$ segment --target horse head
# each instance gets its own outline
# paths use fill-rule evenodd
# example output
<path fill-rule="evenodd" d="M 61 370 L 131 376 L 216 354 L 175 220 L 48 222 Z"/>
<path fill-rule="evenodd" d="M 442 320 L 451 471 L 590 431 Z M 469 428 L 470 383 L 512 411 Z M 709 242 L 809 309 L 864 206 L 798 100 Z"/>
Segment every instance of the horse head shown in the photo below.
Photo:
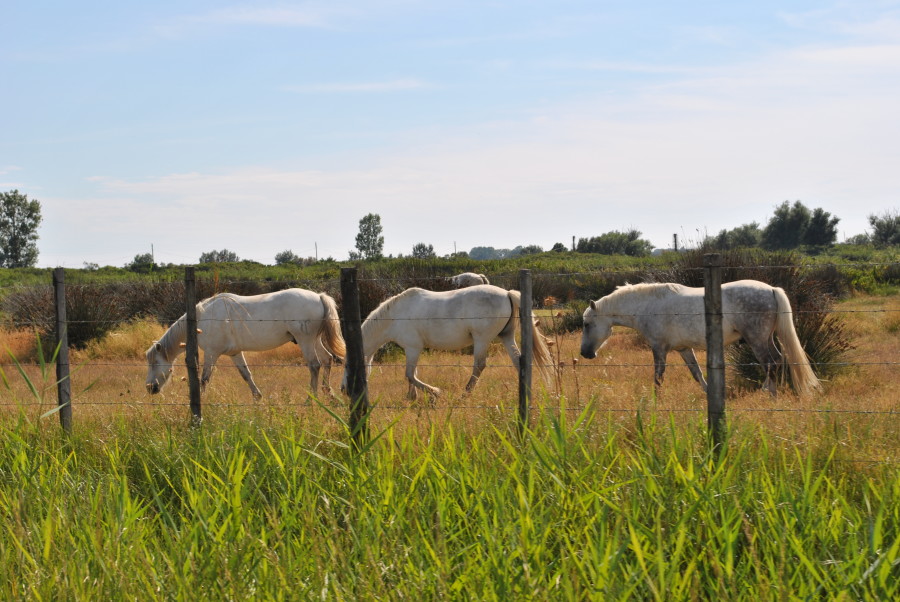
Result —
<path fill-rule="evenodd" d="M 158 341 L 154 341 L 150 347 L 146 352 L 146 356 L 148 364 L 148 372 L 146 386 L 149 393 L 153 394 L 157 394 L 168 381 L 173 373 L 173 362 L 167 356 L 162 346 Z"/>
<path fill-rule="evenodd" d="M 583 315 L 583 328 L 581 348 L 581 355 L 588 359 L 592 359 L 596 357 L 596 351 L 604 344 L 611 334 L 612 326 L 612 322 L 608 316 L 603 315 L 600 311 L 598 303 L 592 300 Z"/>

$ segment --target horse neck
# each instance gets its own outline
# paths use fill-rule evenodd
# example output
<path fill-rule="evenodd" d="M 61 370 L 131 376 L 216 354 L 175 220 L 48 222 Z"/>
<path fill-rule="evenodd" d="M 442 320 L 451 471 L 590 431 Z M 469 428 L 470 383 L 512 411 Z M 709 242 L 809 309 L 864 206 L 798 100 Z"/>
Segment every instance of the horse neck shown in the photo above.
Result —
<path fill-rule="evenodd" d="M 173 359 L 186 350 L 182 347 L 182 343 L 186 342 L 186 335 L 187 331 L 186 316 L 183 316 L 174 323 L 158 341 L 167 359 Z"/>
<path fill-rule="evenodd" d="M 387 334 L 388 329 L 393 321 L 390 318 L 381 314 L 387 313 L 382 311 L 375 318 L 371 314 L 363 323 L 361 329 L 365 357 L 367 358 L 372 355 L 383 345 L 389 340 Z"/>
<path fill-rule="evenodd" d="M 607 297 L 604 303 L 603 314 L 609 318 L 613 325 L 636 328 L 637 316 L 643 313 L 646 300 L 634 294 L 620 294 Z"/>

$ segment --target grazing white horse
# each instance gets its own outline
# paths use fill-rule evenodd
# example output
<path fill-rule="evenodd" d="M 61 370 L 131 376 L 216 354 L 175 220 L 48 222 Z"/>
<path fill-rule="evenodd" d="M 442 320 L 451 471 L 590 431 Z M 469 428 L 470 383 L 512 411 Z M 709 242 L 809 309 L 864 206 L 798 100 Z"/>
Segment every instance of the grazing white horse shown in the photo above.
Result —
<path fill-rule="evenodd" d="M 229 355 L 256 399 L 261 398 L 261 392 L 253 380 L 244 356 L 243 351 L 262 351 L 276 348 L 288 342 L 297 343 L 307 361 L 310 373 L 310 388 L 313 394 L 317 392 L 319 367 L 324 364 L 323 384 L 327 391 L 332 356 L 344 359 L 345 349 L 335 302 L 329 295 L 296 288 L 253 296 L 242 296 L 226 293 L 216 295 L 197 304 L 198 344 L 204 353 L 201 389 L 209 382 L 216 361 L 222 355 Z M 148 372 L 146 387 L 151 394 L 158 393 L 172 375 L 174 360 L 183 352 L 187 334 L 186 315 L 182 315 L 147 351 Z"/>
<path fill-rule="evenodd" d="M 695 379 L 706 390 L 707 386 L 692 349 L 706 349 L 706 332 L 703 288 L 692 288 L 673 283 L 646 283 L 619 287 L 612 293 L 592 303 L 585 311 L 581 351 L 583 357 L 592 359 L 610 335 L 613 324 L 639 330 L 651 346 L 655 365 L 654 383 L 658 388 L 662 382 L 669 350 L 678 351 Z M 765 388 L 774 396 L 776 392 L 775 371 L 783 353 L 790 370 L 793 384 L 798 393 L 804 393 L 822 388 L 812 369 L 795 331 L 790 304 L 784 290 L 752 279 L 722 284 L 722 327 L 726 346 L 743 337 L 766 372 Z M 781 345 L 781 353 L 772 338 L 776 333 Z"/>
<path fill-rule="evenodd" d="M 520 291 L 507 291 L 493 285 L 480 285 L 459 290 L 436 292 L 413 287 L 385 301 L 372 311 L 361 327 L 366 365 L 370 369 L 375 352 L 386 343 L 392 341 L 402 347 L 406 355 L 406 377 L 409 382 L 408 397 L 416 400 L 417 388 L 436 396 L 440 395 L 440 390 L 419 380 L 416 373 L 419 356 L 425 348 L 440 350 L 458 350 L 472 344 L 474 359 L 473 372 L 466 386 L 467 393 L 472 390 L 485 367 L 489 345 L 493 339 L 499 337 L 505 346 L 514 367 L 518 370 L 520 353 L 515 340 L 515 334 L 519 324 Z M 548 381 L 552 378 L 553 359 L 545 340 L 536 325 L 533 331 L 534 362 Z M 345 369 L 344 384 L 347 377 Z"/>
<path fill-rule="evenodd" d="M 465 272 L 449 278 L 454 287 L 458 289 L 485 284 L 490 284 L 488 278 L 483 274 L 479 274 L 471 272 Z"/>

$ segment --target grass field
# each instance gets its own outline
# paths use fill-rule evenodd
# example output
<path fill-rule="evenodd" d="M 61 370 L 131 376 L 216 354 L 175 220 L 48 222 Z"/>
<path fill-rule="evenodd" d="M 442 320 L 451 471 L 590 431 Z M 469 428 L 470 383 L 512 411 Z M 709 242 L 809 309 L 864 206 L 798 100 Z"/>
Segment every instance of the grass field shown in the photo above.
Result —
<path fill-rule="evenodd" d="M 618 331 L 595 361 L 576 361 L 580 335 L 566 335 L 553 341 L 561 372 L 536 398 L 528 436 L 519 440 L 515 430 L 516 376 L 499 344 L 474 393 L 462 396 L 472 358 L 452 353 L 430 353 L 420 361 L 420 378 L 447 392 L 435 401 L 406 402 L 401 355 L 389 355 L 370 375 L 373 443 L 361 453 L 351 453 L 342 421 L 347 403 L 339 397 L 306 401 L 307 370 L 290 347 L 248 357 L 265 399 L 255 403 L 229 361 L 222 362 L 204 399 L 204 426 L 189 429 L 184 367 L 160 397 L 145 393 L 143 351 L 163 330 L 152 323 L 138 323 L 73 356 L 74 433 L 62 436 L 54 413 L 52 366 L 4 364 L 0 450 L 0 564 L 0 599 L 23 599 L 519 599 L 891 599 L 900 595 L 900 332 L 900 298 L 856 298 L 838 305 L 854 335 L 853 366 L 828 385 L 824 395 L 800 399 L 783 390 L 778 398 L 731 388 L 727 402 L 730 439 L 722 456 L 710 457 L 705 434 L 705 400 L 684 366 L 672 361 L 661 394 L 652 395 L 650 353 L 636 335 Z M 33 335 L 7 332 L 1 344 L 23 360 L 33 356 Z"/>

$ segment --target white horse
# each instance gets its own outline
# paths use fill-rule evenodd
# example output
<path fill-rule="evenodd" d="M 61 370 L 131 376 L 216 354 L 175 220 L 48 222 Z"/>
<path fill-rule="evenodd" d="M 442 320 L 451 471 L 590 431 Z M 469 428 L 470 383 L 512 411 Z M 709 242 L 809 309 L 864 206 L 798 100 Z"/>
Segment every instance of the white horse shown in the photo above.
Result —
<path fill-rule="evenodd" d="M 243 351 L 265 351 L 292 341 L 298 345 L 307 361 L 310 373 L 310 388 L 313 394 L 317 392 L 319 368 L 324 363 L 323 387 L 328 390 L 328 380 L 333 356 L 344 359 L 345 349 L 335 302 L 329 295 L 296 288 L 253 296 L 242 296 L 226 293 L 216 295 L 197 303 L 198 345 L 204 352 L 201 388 L 205 389 L 217 360 L 222 355 L 229 355 L 255 398 L 260 399 L 261 392 L 253 380 L 244 356 Z M 182 315 L 147 351 L 148 372 L 146 387 L 151 394 L 158 393 L 171 377 L 175 359 L 183 352 L 187 334 L 186 315 Z"/>
<path fill-rule="evenodd" d="M 706 332 L 703 288 L 692 288 L 673 283 L 646 283 L 619 287 L 612 293 L 592 303 L 585 311 L 581 351 L 583 357 L 592 359 L 610 335 L 613 325 L 626 326 L 639 331 L 651 345 L 655 366 L 654 383 L 658 387 L 662 384 L 668 351 L 674 350 L 679 352 L 694 378 L 706 390 L 707 386 L 692 349 L 706 349 Z M 796 390 L 801 393 L 821 389 L 821 384 L 812 369 L 795 331 L 790 304 L 784 290 L 752 279 L 722 284 L 722 327 L 726 346 L 743 337 L 766 372 L 765 388 L 774 396 L 776 392 L 775 372 L 781 355 L 772 335 L 777 334 Z"/>
<path fill-rule="evenodd" d="M 466 386 L 467 393 L 472 390 L 485 367 L 489 345 L 493 339 L 499 337 L 505 346 L 514 367 L 518 370 L 520 353 L 515 341 L 515 335 L 519 322 L 520 293 L 489 285 L 479 285 L 458 290 L 437 292 L 416 288 L 411 288 L 383 302 L 364 321 L 361 328 L 367 368 L 371 369 L 374 353 L 387 342 L 394 342 L 403 348 L 406 355 L 406 377 L 409 382 L 408 398 L 416 399 L 417 387 L 437 397 L 441 390 L 417 379 L 417 362 L 424 348 L 456 351 L 472 344 L 474 359 L 473 372 Z M 533 331 L 534 360 L 538 368 L 548 381 L 552 378 L 553 359 L 545 340 L 536 325 Z M 345 369 L 344 385 L 347 377 Z"/>
<path fill-rule="evenodd" d="M 479 274 L 471 272 L 465 272 L 449 278 L 454 287 L 458 289 L 483 284 L 490 284 L 488 278 L 483 274 Z"/>

